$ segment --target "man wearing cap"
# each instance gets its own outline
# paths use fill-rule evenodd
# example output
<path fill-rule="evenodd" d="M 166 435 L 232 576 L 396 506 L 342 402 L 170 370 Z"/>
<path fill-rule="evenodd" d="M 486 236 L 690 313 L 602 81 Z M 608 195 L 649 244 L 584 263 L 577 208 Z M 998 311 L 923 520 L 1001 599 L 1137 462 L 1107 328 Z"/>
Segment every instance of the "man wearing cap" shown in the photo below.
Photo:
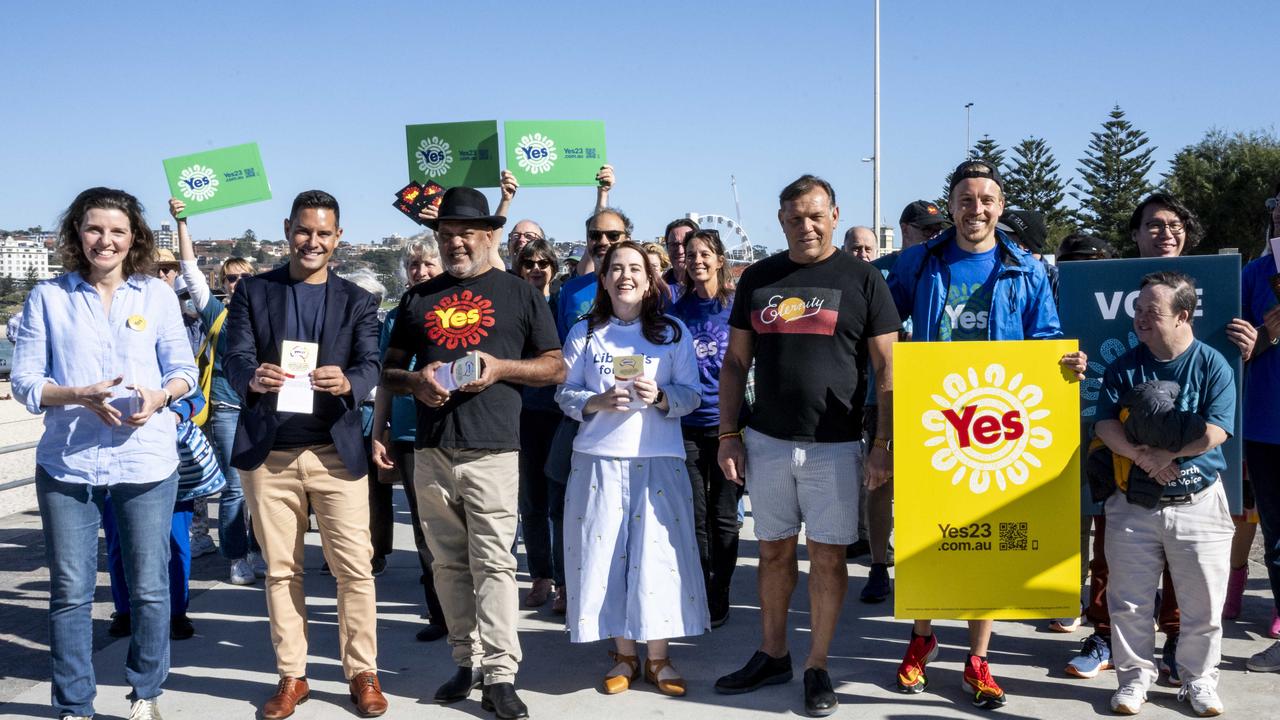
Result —
<path fill-rule="evenodd" d="M 901 250 L 882 256 L 873 261 L 874 265 L 884 273 L 890 272 L 903 251 L 933 238 L 950 226 L 950 222 L 940 208 L 935 203 L 924 200 L 917 200 L 907 205 L 901 213 L 899 223 L 901 239 Z"/>
<path fill-rule="evenodd" d="M 903 251 L 888 280 L 899 314 L 913 317 L 914 341 L 1015 340 L 1063 337 L 1044 266 L 1019 248 L 995 227 L 1005 206 L 1002 185 L 998 171 L 988 163 L 972 160 L 959 164 L 951 177 L 949 209 L 957 225 L 929 241 Z M 975 706 L 990 710 L 1005 705 L 1005 694 L 991 674 L 986 657 L 992 625 L 990 620 L 968 621 L 970 646 L 963 676 Z M 929 620 L 917 620 L 897 678 L 898 689 L 907 693 L 923 692 L 927 684 L 925 666 L 937 655 L 938 645 Z M 1087 358 L 1083 352 L 1065 354 L 1059 362 L 1082 380 Z"/>
<path fill-rule="evenodd" d="M 877 258 L 877 245 L 875 233 L 871 228 L 864 226 L 853 226 L 844 234 L 843 251 L 852 255 L 862 261 L 871 262 Z"/>
<path fill-rule="evenodd" d="M 1043 254 L 1046 246 L 1047 228 L 1044 215 L 1037 211 L 1011 209 L 1005 211 L 1001 216 L 996 228 L 1002 231 L 1017 245 L 1043 264 L 1056 302 L 1058 295 L 1059 272 L 1056 266 L 1044 260 Z"/>
<path fill-rule="evenodd" d="M 222 364 L 230 386 L 243 401 L 230 461 L 241 473 L 245 497 L 266 562 L 266 599 L 279 680 L 276 692 L 261 708 L 266 720 L 287 718 L 309 695 L 306 673 L 308 650 L 302 563 L 309 508 L 315 510 L 325 556 L 336 582 L 339 647 L 350 696 L 363 716 L 382 715 L 388 708 L 377 679 L 376 604 L 372 564 L 366 457 L 359 405 L 377 383 L 379 370 L 377 303 L 372 295 L 329 271 L 329 262 L 342 236 L 337 200 L 325 191 L 313 190 L 298 194 L 283 228 L 289 247 L 288 265 L 242 280 L 232 299 L 226 323 L 227 351 Z M 310 353 L 315 368 L 302 379 L 285 372 L 285 348 L 296 341 L 289 353 Z M 291 394 L 303 394 L 311 401 L 310 412 L 278 409 L 287 382 Z"/>
<path fill-rule="evenodd" d="M 546 301 L 531 285 L 491 265 L 488 236 L 505 223 L 505 217 L 490 214 L 486 197 L 473 188 L 457 187 L 446 190 L 437 217 L 428 223 L 437 236 L 445 272 L 409 290 L 402 299 L 386 356 L 382 387 L 388 392 L 414 395 L 418 412 L 414 481 L 422 526 L 434 558 L 435 583 L 445 614 L 457 673 L 434 693 L 437 703 L 459 702 L 483 682 L 482 708 L 505 720 L 529 716 L 526 707 L 515 692 L 514 681 L 521 655 L 517 631 L 516 559 L 511 552 L 517 529 L 520 385 L 539 386 L 560 383 L 564 376 L 559 339 Z M 478 361 L 478 377 L 471 379 L 458 372 L 469 361 Z M 411 359 L 418 371 L 407 371 Z"/>

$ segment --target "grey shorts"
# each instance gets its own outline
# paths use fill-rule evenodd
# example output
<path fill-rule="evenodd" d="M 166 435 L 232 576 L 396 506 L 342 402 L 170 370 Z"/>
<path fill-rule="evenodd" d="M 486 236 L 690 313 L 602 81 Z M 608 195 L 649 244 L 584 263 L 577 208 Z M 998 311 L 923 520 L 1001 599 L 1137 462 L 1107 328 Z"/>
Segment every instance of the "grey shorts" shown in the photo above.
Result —
<path fill-rule="evenodd" d="M 758 540 L 769 541 L 787 539 L 798 534 L 803 523 L 807 539 L 826 544 L 846 545 L 857 540 L 859 490 L 862 472 L 862 444 L 856 441 L 837 443 L 800 442 L 782 440 L 748 429 L 743 433 L 746 450 L 746 485 L 750 495 L 755 534 Z"/>

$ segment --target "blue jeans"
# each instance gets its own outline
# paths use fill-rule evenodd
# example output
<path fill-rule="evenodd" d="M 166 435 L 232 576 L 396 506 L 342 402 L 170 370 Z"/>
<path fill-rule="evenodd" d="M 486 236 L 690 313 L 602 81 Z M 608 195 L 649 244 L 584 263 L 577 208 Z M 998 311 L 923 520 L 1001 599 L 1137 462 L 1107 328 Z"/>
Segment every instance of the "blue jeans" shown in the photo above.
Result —
<path fill-rule="evenodd" d="M 249 551 L 261 552 L 248 521 L 239 471 L 230 464 L 236 428 L 238 423 L 239 411 L 215 405 L 211 412 L 206 427 L 219 465 L 226 479 L 226 485 L 219 495 L 219 542 L 222 556 L 230 561 L 246 557 Z"/>
<path fill-rule="evenodd" d="M 133 688 L 131 699 L 153 699 L 158 696 L 169 669 L 169 608 L 168 575 L 170 520 L 176 497 L 178 475 L 157 483 L 113 485 L 109 497 L 107 487 L 57 481 L 37 465 L 36 492 L 42 519 L 50 577 L 50 627 L 52 671 L 52 704 L 59 715 L 92 715 L 96 688 L 92 657 L 92 608 L 97 568 L 98 531 L 103 507 L 110 502 L 116 517 L 124 560 L 124 572 L 131 590 L 132 632 L 125 670 L 126 681 Z"/>
<path fill-rule="evenodd" d="M 193 500 L 175 503 L 171 521 L 169 543 L 170 547 L 169 572 L 170 606 L 171 618 L 185 615 L 188 607 L 191 558 L 190 545 L 190 530 L 194 506 Z M 108 565 L 113 603 L 116 613 L 130 614 L 128 584 L 124 572 L 124 566 L 118 529 L 112 505 L 109 501 L 103 506 L 102 524 L 107 547 Z"/>

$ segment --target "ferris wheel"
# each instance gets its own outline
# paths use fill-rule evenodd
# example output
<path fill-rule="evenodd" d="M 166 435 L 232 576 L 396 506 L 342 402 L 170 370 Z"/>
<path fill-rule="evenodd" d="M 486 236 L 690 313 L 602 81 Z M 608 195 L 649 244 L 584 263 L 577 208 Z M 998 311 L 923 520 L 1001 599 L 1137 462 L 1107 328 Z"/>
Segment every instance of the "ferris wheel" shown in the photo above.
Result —
<path fill-rule="evenodd" d="M 727 256 L 731 262 L 744 263 L 750 264 L 755 261 L 754 252 L 747 233 L 740 223 L 729 217 L 718 213 L 708 213 L 704 214 L 691 212 L 686 214 L 687 218 L 692 220 L 704 229 L 713 228 L 720 232 Z"/>

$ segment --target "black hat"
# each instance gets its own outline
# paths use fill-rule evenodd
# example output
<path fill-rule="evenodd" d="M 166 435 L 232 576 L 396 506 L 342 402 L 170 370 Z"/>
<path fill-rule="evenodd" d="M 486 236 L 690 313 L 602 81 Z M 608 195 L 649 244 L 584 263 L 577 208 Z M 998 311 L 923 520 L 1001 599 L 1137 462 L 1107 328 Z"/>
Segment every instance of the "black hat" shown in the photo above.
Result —
<path fill-rule="evenodd" d="M 494 229 L 502 227 L 507 219 L 503 216 L 491 215 L 487 199 L 484 194 L 470 187 L 460 186 L 445 190 L 436 219 L 426 222 L 429 228 L 436 230 L 440 221 L 450 220 L 455 221 L 475 221 L 484 222 Z"/>
<path fill-rule="evenodd" d="M 1047 230 L 1043 214 L 1035 211 L 1021 210 L 1006 210 L 999 219 L 997 228 L 1007 233 L 1012 233 L 1017 235 L 1020 242 L 1032 252 L 1039 253 L 1044 253 Z"/>
<path fill-rule="evenodd" d="M 956 167 L 950 179 L 949 192 L 953 190 L 958 183 L 965 179 L 972 178 L 984 178 L 992 180 L 1003 190 L 1003 184 L 997 168 L 992 164 L 983 160 L 967 160 Z"/>
<path fill-rule="evenodd" d="M 900 216 L 899 223 L 920 228 L 926 228 L 939 225 L 946 225 L 950 223 L 944 214 L 935 203 L 924 200 L 917 200 L 906 206 Z"/>
<path fill-rule="evenodd" d="M 1058 248 L 1057 261 L 1066 261 L 1090 259 L 1109 259 L 1115 257 L 1115 252 L 1107 243 L 1095 237 L 1084 234 L 1073 234 L 1064 239 Z"/>

